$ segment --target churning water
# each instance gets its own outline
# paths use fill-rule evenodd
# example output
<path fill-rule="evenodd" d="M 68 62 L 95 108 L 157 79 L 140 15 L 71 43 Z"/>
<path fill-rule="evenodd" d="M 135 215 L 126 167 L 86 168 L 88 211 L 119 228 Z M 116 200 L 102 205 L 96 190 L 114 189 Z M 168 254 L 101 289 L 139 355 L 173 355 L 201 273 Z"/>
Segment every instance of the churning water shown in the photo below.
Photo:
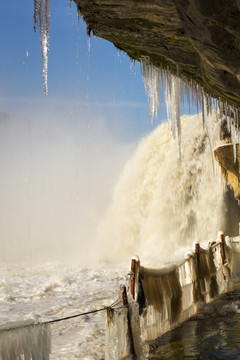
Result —
<path fill-rule="evenodd" d="M 1 324 L 11 321 L 20 321 L 30 319 L 45 321 L 56 319 L 98 309 L 111 304 L 115 299 L 120 283 L 125 281 L 123 269 L 106 267 L 107 266 L 97 266 L 93 269 L 82 268 L 58 263 L 46 263 L 41 265 L 29 267 L 20 267 L 2 268 L 0 274 L 0 320 Z M 51 325 L 52 339 L 52 352 L 51 359 L 90 359 L 92 360 L 104 358 L 105 345 L 105 331 L 106 313 L 104 311 L 95 314 L 64 321 Z M 8 351 L 2 353 L 0 348 L 0 356 L 1 360 L 7 360 L 10 352 L 10 346 Z"/>
<path fill-rule="evenodd" d="M 206 133 L 198 116 L 183 118 L 183 151 L 182 162 L 179 161 L 178 145 L 172 138 L 167 124 L 163 124 L 141 142 L 136 152 L 128 162 L 116 186 L 112 201 L 106 214 L 99 224 L 99 236 L 91 242 L 93 247 L 98 249 L 98 262 L 91 266 L 73 265 L 52 262 L 34 265 L 34 257 L 31 261 L 31 266 L 2 265 L 0 281 L 0 323 L 30 319 L 45 321 L 97 309 L 111 304 L 116 298 L 120 284 L 126 283 L 128 261 L 133 254 L 138 254 L 143 262 L 153 264 L 168 262 L 191 248 L 194 241 L 206 241 L 216 236 L 217 232 L 224 224 L 226 216 L 223 187 L 218 172 L 214 175 L 211 163 L 211 151 Z M 239 293 L 233 297 L 225 296 L 215 309 L 211 308 L 199 318 L 195 318 L 172 333 L 167 334 L 158 342 L 151 344 L 148 350 L 148 358 L 155 359 L 239 358 L 239 341 L 237 337 L 239 330 Z M 51 359 L 87 359 L 95 360 L 104 358 L 106 315 L 104 310 L 103 312 L 61 322 L 51 325 L 52 335 L 52 352 Z M 213 123 L 213 134 L 218 132 L 217 118 Z M 114 266 L 103 264 L 104 260 L 114 262 Z M 120 265 L 126 259 L 125 266 Z"/>

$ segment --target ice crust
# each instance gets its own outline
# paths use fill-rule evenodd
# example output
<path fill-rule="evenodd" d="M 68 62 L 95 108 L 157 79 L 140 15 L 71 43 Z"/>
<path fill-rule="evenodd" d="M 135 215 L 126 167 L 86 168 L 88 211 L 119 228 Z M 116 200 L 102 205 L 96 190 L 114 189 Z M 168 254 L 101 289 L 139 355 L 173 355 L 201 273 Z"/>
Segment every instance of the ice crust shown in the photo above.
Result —
<path fill-rule="evenodd" d="M 46 324 L 36 323 L 29 321 L 15 322 L 7 323 L 0 326 L 0 360 L 5 360 L 20 359 L 29 360 L 33 359 L 46 360 L 50 359 L 51 345 L 51 336 L 50 325 Z"/>

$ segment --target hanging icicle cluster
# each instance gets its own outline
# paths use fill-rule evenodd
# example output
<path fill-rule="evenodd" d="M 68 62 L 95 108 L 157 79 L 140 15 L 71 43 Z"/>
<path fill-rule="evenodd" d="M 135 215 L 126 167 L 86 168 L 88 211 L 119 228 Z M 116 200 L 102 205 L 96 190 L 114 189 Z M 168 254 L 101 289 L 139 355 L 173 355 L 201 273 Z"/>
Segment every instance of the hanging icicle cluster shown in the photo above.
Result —
<path fill-rule="evenodd" d="M 161 103 L 161 89 L 163 85 L 163 81 L 162 72 L 157 68 L 149 64 L 147 60 L 142 60 L 141 63 L 141 69 L 144 79 L 144 83 L 145 91 L 148 95 L 149 99 L 149 110 L 152 124 L 153 122 L 153 117 L 157 118 L 158 114 L 158 110 L 160 115 Z"/>
<path fill-rule="evenodd" d="M 219 111 L 221 121 L 226 121 L 228 130 L 231 135 L 234 151 L 234 161 L 236 161 L 236 142 L 239 142 L 238 122 L 239 110 L 238 108 L 225 102 L 220 99 L 214 99 L 208 94 L 204 90 L 201 86 L 190 81 L 184 81 L 179 76 L 172 74 L 169 70 L 158 68 L 150 64 L 148 58 L 141 59 L 141 69 L 144 82 L 145 90 L 149 100 L 149 110 L 152 124 L 154 117 L 157 118 L 161 108 L 161 91 L 163 91 L 165 95 L 165 100 L 167 112 L 167 116 L 171 129 L 174 138 L 178 137 L 179 151 L 180 161 L 182 157 L 181 146 L 181 131 L 180 108 L 181 103 L 183 106 L 186 97 L 189 107 L 189 112 L 194 105 L 197 109 L 197 112 L 202 111 L 203 125 L 208 136 L 212 153 L 213 167 L 214 165 L 213 145 L 212 134 L 212 126 L 209 115 L 212 115 L 213 110 L 216 115 Z"/>
<path fill-rule="evenodd" d="M 34 0 L 34 30 L 36 31 L 39 21 L 40 31 L 40 35 L 42 54 L 42 62 L 43 82 L 43 86 L 45 95 L 47 95 L 48 91 L 48 58 L 49 44 L 50 22 L 50 0 Z"/>

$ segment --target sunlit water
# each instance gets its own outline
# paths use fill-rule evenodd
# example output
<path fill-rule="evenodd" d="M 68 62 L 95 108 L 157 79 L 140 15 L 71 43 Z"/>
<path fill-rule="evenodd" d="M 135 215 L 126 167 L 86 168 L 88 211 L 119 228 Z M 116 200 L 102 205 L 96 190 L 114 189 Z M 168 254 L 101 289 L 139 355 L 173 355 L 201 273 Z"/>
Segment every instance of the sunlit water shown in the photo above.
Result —
<path fill-rule="evenodd" d="M 125 278 L 126 272 L 117 267 L 113 268 L 99 265 L 91 269 L 83 268 L 76 266 L 65 265 L 58 263 L 52 264 L 48 263 L 36 266 L 6 269 L 1 269 L 0 276 L 0 323 L 30 319 L 45 321 L 65 317 L 92 310 L 99 309 L 112 303 L 116 298 L 120 284 L 125 282 Z M 101 312 L 56 323 L 51 325 L 52 339 L 52 352 L 51 359 L 87 359 L 92 360 L 104 358 L 105 348 L 106 311 Z"/>
<path fill-rule="evenodd" d="M 48 263 L 36 266 L 2 269 L 0 280 L 0 323 L 30 319 L 46 321 L 101 308 L 106 305 L 110 305 L 116 298 L 120 284 L 126 284 L 127 274 L 127 268 L 98 265 L 91 269 L 57 263 L 53 264 Z M 193 318 L 178 328 L 164 335 L 158 340 L 145 347 L 147 352 L 146 357 L 151 360 L 156 359 L 240 359 L 240 342 L 239 338 L 240 324 L 239 308 L 240 304 L 240 291 L 236 292 L 224 296 L 213 304 L 206 307 L 199 316 Z M 52 350 L 51 359 L 80 359 L 97 360 L 104 359 L 106 332 L 106 311 L 56 323 L 51 325 L 52 337 Z"/>

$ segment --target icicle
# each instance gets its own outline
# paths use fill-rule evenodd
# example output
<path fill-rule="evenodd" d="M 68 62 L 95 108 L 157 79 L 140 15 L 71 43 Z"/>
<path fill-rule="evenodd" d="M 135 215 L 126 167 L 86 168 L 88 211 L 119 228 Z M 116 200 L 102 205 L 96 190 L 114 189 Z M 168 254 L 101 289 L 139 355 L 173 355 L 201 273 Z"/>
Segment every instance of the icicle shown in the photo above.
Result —
<path fill-rule="evenodd" d="M 133 72 L 134 67 L 135 69 L 135 60 L 131 58 L 130 68 L 131 72 L 132 74 Z"/>
<path fill-rule="evenodd" d="M 91 50 L 91 36 L 88 36 L 87 41 L 88 46 L 87 44 L 88 51 L 88 54 L 90 54 Z"/>
<path fill-rule="evenodd" d="M 160 112 L 161 102 L 161 85 L 162 79 L 161 70 L 149 64 L 147 60 L 143 59 L 142 61 L 141 59 L 141 69 L 143 77 L 144 83 L 145 91 L 148 96 L 149 104 L 149 109 L 151 120 L 152 125 L 153 123 L 154 116 L 157 120 L 158 112 Z"/>
<path fill-rule="evenodd" d="M 165 100 L 167 111 L 167 115 L 168 123 L 170 124 L 173 137 L 175 140 L 176 134 L 176 123 L 174 117 L 174 110 L 172 107 L 172 75 L 168 74 L 166 78 L 165 95 Z"/>
<path fill-rule="evenodd" d="M 188 84 L 187 87 L 187 100 L 189 108 L 189 113 L 191 113 L 191 109 L 190 96 L 190 88 Z"/>
<path fill-rule="evenodd" d="M 80 20 L 81 16 L 81 12 L 79 7 L 77 7 L 77 14 L 78 22 Z"/>
<path fill-rule="evenodd" d="M 210 95 L 206 94 L 203 88 L 199 85 L 184 81 L 177 76 L 172 74 L 169 69 L 162 70 L 150 64 L 148 58 L 146 58 L 141 60 L 141 71 L 143 76 L 145 91 L 148 97 L 149 105 L 149 111 L 151 119 L 151 123 L 153 123 L 153 119 L 157 117 L 161 102 L 161 89 L 165 87 L 165 99 L 168 123 L 173 135 L 174 139 L 178 136 L 179 154 L 181 160 L 182 155 L 181 150 L 181 131 L 180 108 L 180 100 L 184 105 L 185 95 L 187 100 L 189 108 L 189 112 L 191 112 L 191 106 L 196 105 L 198 114 L 201 108 L 202 110 L 202 116 L 203 126 L 206 131 L 210 144 L 212 156 L 213 170 L 215 173 L 215 166 L 213 150 L 212 125 L 210 122 L 210 114 L 216 117 L 217 118 L 220 113 L 220 119 L 226 119 L 228 130 L 233 132 L 231 125 L 231 114 L 232 110 L 231 106 L 219 99 L 213 99 Z M 239 140 L 238 125 L 238 111 L 235 117 L 234 125 L 235 133 L 232 135 Z M 236 125 L 237 127 L 237 135 L 236 132 Z"/>
<path fill-rule="evenodd" d="M 223 118 L 223 109 L 224 105 L 223 105 L 222 101 L 219 100 L 219 106 L 220 120 L 222 124 Z"/>
<path fill-rule="evenodd" d="M 192 106 L 195 105 L 196 105 L 196 97 L 194 91 L 191 91 L 191 98 Z M 191 87 L 191 83 L 192 82 L 188 83 L 188 90 L 190 93 Z"/>
<path fill-rule="evenodd" d="M 233 108 L 231 108 L 231 114 L 233 111 L 233 118 L 231 122 L 231 135 L 233 147 L 234 161 L 235 164 L 236 162 L 236 118 L 235 109 Z"/>
<path fill-rule="evenodd" d="M 171 128 L 174 139 L 176 136 L 176 129 L 177 127 L 178 134 L 179 156 L 181 161 L 182 156 L 181 149 L 181 130 L 180 109 L 181 87 L 181 82 L 179 78 L 173 75 L 169 74 L 168 74 L 166 82 L 165 99 L 167 110 L 168 122 L 171 123 Z"/>
<path fill-rule="evenodd" d="M 204 126 L 206 130 L 210 145 L 211 151 L 212 160 L 213 172 L 215 175 L 215 165 L 214 154 L 213 145 L 212 130 L 210 117 L 208 115 L 207 110 L 208 104 L 208 100 L 207 95 L 204 94 L 203 97 L 202 101 L 203 103 L 203 110 L 202 108 L 204 115 Z"/>
<path fill-rule="evenodd" d="M 204 94 L 202 94 L 202 115 L 203 127 L 205 127 L 205 104 L 203 103 L 205 103 L 204 99 L 205 101 L 204 96 Z"/>
<path fill-rule="evenodd" d="M 217 117 L 217 113 L 218 107 L 217 100 L 218 99 L 214 98 L 214 116 Z"/>
<path fill-rule="evenodd" d="M 205 115 L 208 116 L 209 116 L 210 112 L 210 99 L 209 95 L 205 95 L 206 108 L 206 112 Z"/>
<path fill-rule="evenodd" d="M 40 31 L 40 35 L 42 54 L 42 62 L 43 82 L 43 86 L 45 95 L 47 95 L 48 91 L 48 82 L 47 78 L 48 62 L 49 41 L 50 21 L 50 0 L 34 0 L 34 28 L 35 32 L 38 24 L 38 18 L 39 16 Z"/>
<path fill-rule="evenodd" d="M 199 96 L 197 92 L 196 106 L 197 104 L 197 115 L 199 112 Z"/>
<path fill-rule="evenodd" d="M 239 144 L 239 124 L 238 115 L 239 109 L 237 109 L 239 108 L 235 109 L 236 113 L 236 117 L 237 131 L 237 141 Z"/>
<path fill-rule="evenodd" d="M 198 85 L 197 88 L 197 113 L 199 113 L 199 108 L 202 108 L 202 90 Z"/>
<path fill-rule="evenodd" d="M 225 102 L 226 106 L 226 116 L 225 114 L 226 118 L 228 131 L 231 132 L 231 111 L 230 106 L 226 103 Z"/>
<path fill-rule="evenodd" d="M 37 27 L 38 25 L 39 9 L 39 1 L 41 0 L 34 0 L 34 31 L 36 32 Z"/>
<path fill-rule="evenodd" d="M 181 127 L 180 108 L 179 99 L 181 94 L 180 87 L 180 79 L 178 78 L 176 78 L 175 83 L 175 100 L 176 116 L 176 120 L 178 132 L 178 137 L 179 155 L 180 161 L 182 160 L 182 156 L 181 141 Z"/>

